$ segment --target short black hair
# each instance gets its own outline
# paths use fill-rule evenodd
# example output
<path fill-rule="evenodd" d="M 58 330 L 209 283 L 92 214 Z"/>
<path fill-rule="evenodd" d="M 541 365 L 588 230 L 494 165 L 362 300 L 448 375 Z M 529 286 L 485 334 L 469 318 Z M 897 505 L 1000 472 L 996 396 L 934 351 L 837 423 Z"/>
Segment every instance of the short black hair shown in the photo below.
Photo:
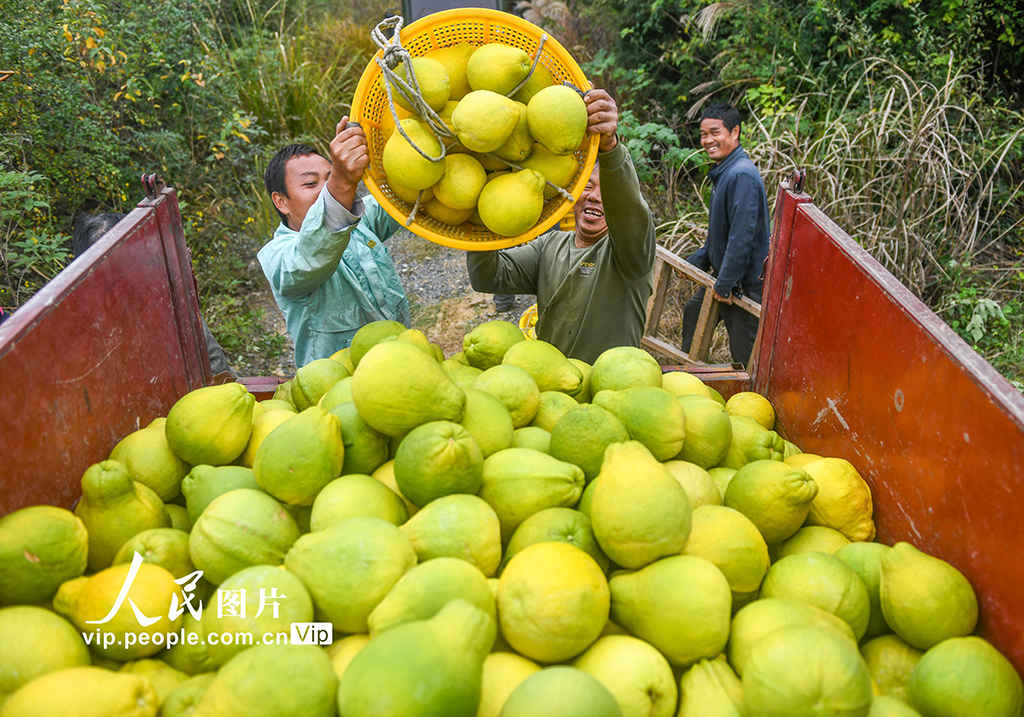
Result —
<path fill-rule="evenodd" d="M 73 228 L 72 253 L 76 258 L 80 256 L 90 247 L 127 215 L 123 213 L 105 213 L 95 214 L 81 213 L 74 219 Z"/>
<path fill-rule="evenodd" d="M 288 197 L 285 179 L 286 175 L 285 166 L 291 158 L 315 155 L 323 157 L 315 148 L 305 144 L 291 144 L 279 150 L 271 159 L 267 166 L 264 176 L 265 185 L 271 200 L 274 191 Z M 274 207 L 283 223 L 287 224 L 286 216 Z"/>
<path fill-rule="evenodd" d="M 708 119 L 720 119 L 727 130 L 730 134 L 734 128 L 741 125 L 741 116 L 738 110 L 730 104 L 724 103 L 716 103 L 709 106 L 702 112 L 701 121 Z"/>

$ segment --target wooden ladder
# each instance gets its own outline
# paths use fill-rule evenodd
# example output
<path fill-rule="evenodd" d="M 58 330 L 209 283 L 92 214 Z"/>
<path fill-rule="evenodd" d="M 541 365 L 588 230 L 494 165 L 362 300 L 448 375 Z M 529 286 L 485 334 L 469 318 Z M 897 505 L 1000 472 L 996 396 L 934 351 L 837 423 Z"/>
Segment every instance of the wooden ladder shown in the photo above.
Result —
<path fill-rule="evenodd" d="M 648 303 L 646 324 L 642 344 L 678 361 L 683 365 L 706 365 L 719 313 L 719 301 L 715 299 L 711 289 L 716 279 L 660 245 L 656 249 L 652 295 Z M 673 272 L 677 272 L 706 289 L 692 344 L 687 352 L 658 338 L 658 331 L 668 289 Z M 761 317 L 761 305 L 746 297 L 734 297 L 733 303 L 754 316 Z"/>

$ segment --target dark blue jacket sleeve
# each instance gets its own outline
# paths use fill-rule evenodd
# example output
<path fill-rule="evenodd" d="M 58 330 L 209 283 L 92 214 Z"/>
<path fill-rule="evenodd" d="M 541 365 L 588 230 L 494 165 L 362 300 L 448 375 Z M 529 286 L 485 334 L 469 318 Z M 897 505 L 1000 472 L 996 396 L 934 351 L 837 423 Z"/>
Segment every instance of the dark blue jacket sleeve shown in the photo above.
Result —
<path fill-rule="evenodd" d="M 714 288 L 715 292 L 727 297 L 741 281 L 748 268 L 755 243 L 755 232 L 758 222 L 760 204 L 764 201 L 762 185 L 759 179 L 746 173 L 737 173 L 732 179 L 728 192 L 729 234 L 724 257 Z"/>
<path fill-rule="evenodd" d="M 706 272 L 710 271 L 711 265 L 708 253 L 708 246 L 706 241 L 703 246 L 687 258 L 687 262 Z"/>

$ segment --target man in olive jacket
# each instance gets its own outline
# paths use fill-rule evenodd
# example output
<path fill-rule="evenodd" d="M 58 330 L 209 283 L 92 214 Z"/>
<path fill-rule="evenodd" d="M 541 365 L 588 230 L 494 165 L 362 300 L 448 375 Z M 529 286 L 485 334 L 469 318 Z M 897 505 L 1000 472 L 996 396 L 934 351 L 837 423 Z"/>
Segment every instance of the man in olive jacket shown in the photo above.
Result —
<path fill-rule="evenodd" d="M 645 324 L 646 303 L 651 294 L 656 245 L 654 223 L 648 206 L 641 195 L 638 178 L 626 148 L 617 140 L 617 105 L 604 89 L 587 92 L 588 133 L 600 135 L 598 161 L 581 197 L 574 205 L 576 231 L 551 231 L 527 244 L 502 251 L 467 252 L 467 269 L 474 289 L 482 292 L 536 294 L 538 307 L 537 337 L 558 347 L 566 356 L 592 363 L 605 349 L 625 345 L 639 347 Z"/>

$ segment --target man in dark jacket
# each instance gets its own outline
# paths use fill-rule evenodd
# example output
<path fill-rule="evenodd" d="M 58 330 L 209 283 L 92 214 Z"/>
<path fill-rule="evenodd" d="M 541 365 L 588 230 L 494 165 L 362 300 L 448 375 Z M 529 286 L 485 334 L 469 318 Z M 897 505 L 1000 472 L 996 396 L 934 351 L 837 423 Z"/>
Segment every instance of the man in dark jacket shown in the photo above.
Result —
<path fill-rule="evenodd" d="M 752 351 L 758 328 L 759 319 L 731 303 L 733 295 L 743 295 L 760 304 L 763 290 L 762 267 L 768 252 L 769 232 L 769 216 L 765 188 L 759 172 L 740 144 L 740 114 L 732 105 L 718 103 L 708 107 L 702 114 L 700 136 L 702 146 L 716 165 L 709 173 L 713 186 L 710 203 L 708 236 L 704 246 L 688 258 L 689 263 L 713 274 L 717 279 L 712 290 L 719 302 L 719 319 L 724 321 L 730 340 L 731 355 L 734 362 L 747 363 Z M 703 288 L 684 305 L 682 349 L 690 350 L 705 292 Z"/>

